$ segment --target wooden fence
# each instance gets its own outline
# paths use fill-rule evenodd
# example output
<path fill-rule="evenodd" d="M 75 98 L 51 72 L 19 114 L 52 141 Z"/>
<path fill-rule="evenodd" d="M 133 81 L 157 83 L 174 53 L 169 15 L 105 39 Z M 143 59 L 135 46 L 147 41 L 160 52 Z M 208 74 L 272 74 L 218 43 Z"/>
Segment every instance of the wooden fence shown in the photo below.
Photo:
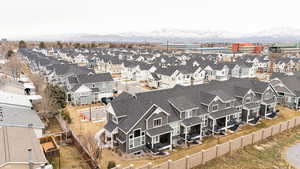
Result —
<path fill-rule="evenodd" d="M 56 117 L 61 127 L 64 131 L 69 133 L 68 135 L 72 140 L 73 143 L 76 148 L 80 153 L 85 162 L 88 164 L 91 169 L 100 169 L 98 165 L 97 160 L 92 157 L 89 152 L 83 145 L 80 140 L 68 125 L 66 121 L 61 118 L 61 117 L 58 116 Z"/>
<path fill-rule="evenodd" d="M 268 127 L 238 138 L 229 141 L 222 144 L 218 145 L 212 147 L 190 155 L 175 161 L 170 160 L 161 164 L 155 166 L 150 163 L 135 169 L 190 169 L 199 165 L 203 165 L 209 161 L 226 154 L 231 153 L 246 146 L 251 145 L 275 135 L 280 133 L 287 132 L 288 129 L 291 129 L 299 125 L 300 125 L 300 117 L 296 117 L 292 119 L 269 127 Z M 123 169 L 134 169 L 133 164 Z M 122 166 L 118 166 L 113 169 L 120 169 Z"/>

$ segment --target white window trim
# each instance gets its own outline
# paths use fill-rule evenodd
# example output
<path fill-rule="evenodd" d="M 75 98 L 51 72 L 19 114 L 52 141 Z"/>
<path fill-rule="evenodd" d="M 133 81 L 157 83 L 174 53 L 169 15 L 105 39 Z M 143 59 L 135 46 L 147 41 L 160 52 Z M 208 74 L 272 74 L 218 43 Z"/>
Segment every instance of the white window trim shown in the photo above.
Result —
<path fill-rule="evenodd" d="M 218 111 L 218 109 L 218 107 L 219 109 L 218 104 L 213 104 L 215 105 L 212 105 L 212 112 L 214 112 Z M 217 109 L 215 110 L 214 111 L 213 107 L 215 107 L 216 105 Z"/>
<path fill-rule="evenodd" d="M 153 119 L 153 128 L 160 127 L 162 126 L 162 121 L 162 117 L 158 118 Z M 156 120 L 160 120 L 161 122 L 161 124 L 159 126 L 155 126 L 155 122 Z"/>
<path fill-rule="evenodd" d="M 251 103 L 251 97 L 249 96 L 245 98 L 245 103 L 248 104 L 246 103 Z M 246 101 L 249 100 L 249 102 Z"/>
<path fill-rule="evenodd" d="M 141 128 L 136 128 L 138 129 L 133 130 L 132 134 L 129 135 L 129 146 L 128 144 L 129 149 L 134 149 L 134 148 L 142 146 L 146 144 L 145 131 L 142 131 Z M 134 131 L 137 131 L 135 130 L 140 130 L 140 136 L 136 137 L 134 137 Z M 138 139 L 136 138 L 140 138 L 140 144 L 138 145 L 134 145 L 135 143 L 135 139 Z M 131 140 L 132 142 L 133 147 L 130 147 L 131 143 L 130 145 Z M 133 138 L 130 138 L 131 135 Z M 144 133 L 144 135 L 141 134 Z"/>

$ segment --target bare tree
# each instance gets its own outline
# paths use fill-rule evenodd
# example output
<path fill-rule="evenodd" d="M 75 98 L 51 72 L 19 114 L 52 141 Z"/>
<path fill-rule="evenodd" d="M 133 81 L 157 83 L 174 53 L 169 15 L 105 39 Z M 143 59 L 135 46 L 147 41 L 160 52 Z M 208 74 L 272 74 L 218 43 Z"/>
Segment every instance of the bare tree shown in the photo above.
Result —
<path fill-rule="evenodd" d="M 88 152 L 92 157 L 93 158 L 96 160 L 100 158 L 101 154 L 101 150 L 96 141 L 94 137 L 90 132 L 87 132 L 86 134 L 81 137 L 81 140 L 83 144 Z"/>

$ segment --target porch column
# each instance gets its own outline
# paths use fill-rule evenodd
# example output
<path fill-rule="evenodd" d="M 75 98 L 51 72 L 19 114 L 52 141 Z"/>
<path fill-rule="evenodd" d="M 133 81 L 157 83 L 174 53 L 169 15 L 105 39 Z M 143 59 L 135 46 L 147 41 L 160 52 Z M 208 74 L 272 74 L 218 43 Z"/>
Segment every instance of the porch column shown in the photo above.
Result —
<path fill-rule="evenodd" d="M 266 118 L 267 108 L 268 106 L 265 104 L 265 116 Z"/>
<path fill-rule="evenodd" d="M 111 133 L 111 146 L 113 149 L 113 141 L 114 143 L 113 137 L 113 133 Z"/>
<path fill-rule="evenodd" d="M 246 123 L 248 123 L 249 116 L 250 112 L 250 109 L 247 109 L 247 117 L 246 115 L 247 118 Z"/>
<path fill-rule="evenodd" d="M 173 146 L 172 139 L 172 132 L 170 132 L 170 149 L 171 151 Z"/>
<path fill-rule="evenodd" d="M 153 137 L 151 137 L 151 147 L 153 150 Z"/>
<path fill-rule="evenodd" d="M 200 140 L 202 140 L 202 124 L 198 124 L 200 125 Z"/>
<path fill-rule="evenodd" d="M 212 130 L 213 131 L 212 134 L 214 137 L 214 133 L 215 129 L 214 131 L 215 127 L 215 119 L 211 120 L 213 121 L 213 125 Z"/>
<path fill-rule="evenodd" d="M 229 116 L 226 116 L 225 125 L 225 131 L 227 131 L 228 121 L 229 118 L 230 120 Z"/>
<path fill-rule="evenodd" d="M 187 127 L 185 127 L 185 145 L 187 145 Z"/>

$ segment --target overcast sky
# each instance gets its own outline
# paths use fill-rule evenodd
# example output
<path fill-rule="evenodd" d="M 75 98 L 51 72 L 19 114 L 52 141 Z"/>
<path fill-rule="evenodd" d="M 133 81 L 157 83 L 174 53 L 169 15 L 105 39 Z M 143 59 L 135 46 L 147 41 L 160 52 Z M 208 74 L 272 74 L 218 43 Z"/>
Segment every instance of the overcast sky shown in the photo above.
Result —
<path fill-rule="evenodd" d="M 0 4 L 0 37 L 11 37 L 31 35 L 44 35 L 74 33 L 95 33 L 99 34 L 108 33 L 133 32 L 148 32 L 164 28 L 173 29 L 196 30 L 223 30 L 242 33 L 254 32 L 275 27 L 290 27 L 300 29 L 299 14 L 299 0 L 280 0 L 276 1 L 262 0 L 180 0 L 78 0 L 3 0 Z"/>

